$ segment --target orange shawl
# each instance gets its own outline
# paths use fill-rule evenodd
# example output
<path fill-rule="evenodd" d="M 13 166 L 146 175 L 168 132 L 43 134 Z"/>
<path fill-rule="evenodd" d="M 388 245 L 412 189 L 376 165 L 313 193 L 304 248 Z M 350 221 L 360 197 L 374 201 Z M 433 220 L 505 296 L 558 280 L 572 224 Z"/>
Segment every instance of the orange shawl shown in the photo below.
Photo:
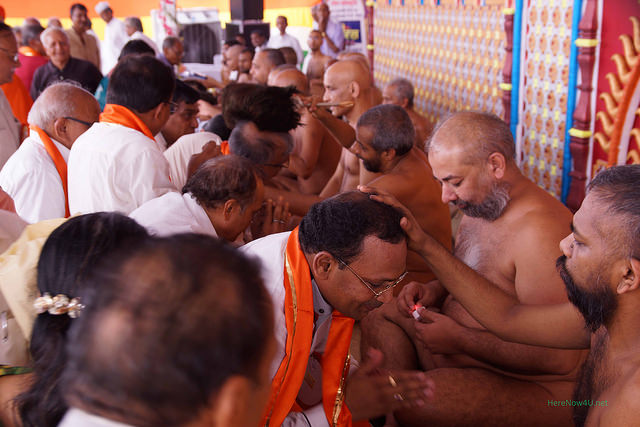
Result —
<path fill-rule="evenodd" d="M 155 139 L 150 130 L 142 120 L 130 110 L 124 106 L 113 104 L 106 104 L 103 113 L 100 114 L 100 122 L 113 123 L 122 125 L 140 132 L 151 139 L 155 142 Z"/>
<path fill-rule="evenodd" d="M 36 132 L 39 136 L 47 152 L 52 160 L 61 179 L 65 198 L 65 218 L 69 218 L 70 214 L 68 198 L 67 169 L 67 164 L 60 152 L 51 139 L 42 129 L 35 125 L 29 125 L 30 129 Z"/>

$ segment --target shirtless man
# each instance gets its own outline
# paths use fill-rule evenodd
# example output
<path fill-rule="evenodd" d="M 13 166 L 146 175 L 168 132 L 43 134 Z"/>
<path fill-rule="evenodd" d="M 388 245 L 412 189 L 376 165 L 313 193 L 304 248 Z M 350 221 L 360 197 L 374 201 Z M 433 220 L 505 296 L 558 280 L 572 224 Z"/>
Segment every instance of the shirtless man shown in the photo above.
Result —
<path fill-rule="evenodd" d="M 239 74 L 239 68 L 238 63 L 240 53 L 245 47 L 238 44 L 234 44 L 227 49 L 223 53 L 223 65 L 221 74 L 222 82 L 225 85 L 238 80 Z"/>
<path fill-rule="evenodd" d="M 584 352 L 552 349 L 505 342 L 485 329 L 450 295 L 441 306 L 442 317 L 432 325 L 415 321 L 404 301 L 425 306 L 438 306 L 446 296 L 440 284 L 434 281 L 425 285 L 416 283 L 405 286 L 395 303 L 388 304 L 368 318 L 363 327 L 363 348 L 376 347 L 383 349 L 388 367 L 422 367 L 436 383 L 437 396 L 433 403 L 415 411 L 394 413 L 402 425 L 566 425 L 570 423 L 571 407 L 549 406 L 548 402 L 569 399 Z M 456 204 L 465 214 L 457 234 L 455 256 L 522 304 L 556 304 L 566 302 L 566 292 L 553 266 L 558 253 L 557 242 L 567 234 L 571 215 L 563 205 L 522 175 L 513 160 L 514 144 L 508 126 L 498 118 L 487 114 L 464 112 L 446 118 L 436 130 L 428 148 L 429 160 L 435 177 L 442 185 L 442 200 Z M 430 266 L 440 280 L 446 282 L 448 278 L 429 261 Z"/>
<path fill-rule="evenodd" d="M 319 194 L 335 171 L 337 165 L 341 155 L 341 146 L 318 119 L 314 118 L 308 110 L 304 107 L 299 110 L 301 116 L 300 125 L 293 130 L 294 146 L 290 156 L 288 169 L 296 175 L 298 179 L 290 189 L 305 194 Z M 294 68 L 277 71 L 275 75 L 269 77 L 272 85 L 281 87 L 294 86 L 303 95 L 308 94 L 308 82 L 303 73 Z"/>
<path fill-rule="evenodd" d="M 384 104 L 392 104 L 401 106 L 409 115 L 416 131 L 415 146 L 420 150 L 424 150 L 425 142 L 430 135 L 433 127 L 429 121 L 418 113 L 413 109 L 414 87 L 409 81 L 403 78 L 397 78 L 386 85 L 382 94 Z"/>
<path fill-rule="evenodd" d="M 309 34 L 307 42 L 310 51 L 304 59 L 302 67 L 302 72 L 305 73 L 309 82 L 310 90 L 311 94 L 322 97 L 324 91 L 323 78 L 325 71 L 329 65 L 334 60 L 329 56 L 323 54 L 320 50 L 323 38 L 320 31 L 316 30 L 312 30 Z"/>
<path fill-rule="evenodd" d="M 369 183 L 372 188 L 389 192 L 407 208 L 417 220 L 421 228 L 447 248 L 451 248 L 451 227 L 448 207 L 440 199 L 440 187 L 432 178 L 433 172 L 428 164 L 413 148 L 415 131 L 409 117 L 400 106 L 381 105 L 372 108 L 363 114 L 358 121 L 356 131 L 356 141 L 351 150 L 362 162 L 367 171 L 383 174 Z M 435 277 L 419 254 L 412 251 L 407 253 L 407 269 L 409 273 L 404 283 L 414 280 L 425 282 L 435 279 Z"/>
<path fill-rule="evenodd" d="M 244 47 L 241 51 L 238 56 L 238 69 L 239 73 L 237 81 L 239 83 L 253 83 L 253 80 L 250 73 L 251 66 L 253 59 L 254 53 L 250 48 Z"/>
<path fill-rule="evenodd" d="M 266 48 L 256 53 L 253 59 L 250 74 L 255 83 L 266 85 L 269 73 L 272 69 L 285 63 L 284 57 L 280 51 L 276 49 Z"/>

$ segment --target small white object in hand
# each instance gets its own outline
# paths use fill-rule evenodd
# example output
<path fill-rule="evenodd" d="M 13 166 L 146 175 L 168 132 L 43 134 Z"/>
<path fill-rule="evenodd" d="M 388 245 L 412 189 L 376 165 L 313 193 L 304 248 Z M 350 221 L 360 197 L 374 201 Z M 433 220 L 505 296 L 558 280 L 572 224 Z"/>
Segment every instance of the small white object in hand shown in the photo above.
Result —
<path fill-rule="evenodd" d="M 418 311 L 418 308 L 422 307 L 418 305 L 416 305 L 415 304 L 414 309 L 412 312 L 412 316 L 413 316 L 415 320 L 420 320 L 420 316 L 421 317 Z"/>

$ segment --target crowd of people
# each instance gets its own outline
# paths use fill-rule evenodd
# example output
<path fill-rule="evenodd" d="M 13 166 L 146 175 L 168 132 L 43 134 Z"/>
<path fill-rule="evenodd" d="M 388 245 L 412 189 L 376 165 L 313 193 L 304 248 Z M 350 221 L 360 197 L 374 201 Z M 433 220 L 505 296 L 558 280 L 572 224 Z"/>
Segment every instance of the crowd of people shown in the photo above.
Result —
<path fill-rule="evenodd" d="M 100 47 L 91 32 L 85 5 L 70 6 L 71 28 L 66 30 L 52 20 L 45 29 L 32 17 L 18 30 L 0 22 L 0 351 L 0 424 L 10 426 L 352 426 L 636 425 L 640 384 L 640 335 L 633 321 L 638 315 L 640 276 L 640 166 L 619 166 L 602 171 L 589 185 L 583 205 L 575 214 L 519 172 L 510 126 L 491 113 L 454 111 L 433 125 L 413 109 L 414 87 L 400 76 L 379 89 L 364 54 L 344 51 L 344 35 L 324 2 L 313 7 L 306 57 L 297 39 L 287 33 L 287 17 L 278 16 L 273 37 L 258 31 L 224 41 L 221 78 L 181 79 L 184 40 L 168 36 L 159 48 L 144 33 L 140 18 L 118 19 L 104 0 L 94 7 L 107 26 Z"/>

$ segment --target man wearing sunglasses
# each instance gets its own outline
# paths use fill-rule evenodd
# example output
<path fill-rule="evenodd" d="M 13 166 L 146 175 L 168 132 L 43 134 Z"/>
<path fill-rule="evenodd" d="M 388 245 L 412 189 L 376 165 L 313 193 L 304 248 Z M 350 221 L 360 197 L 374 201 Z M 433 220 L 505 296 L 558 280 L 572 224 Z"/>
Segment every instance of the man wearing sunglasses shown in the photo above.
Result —
<path fill-rule="evenodd" d="M 0 167 L 2 167 L 10 156 L 17 150 L 19 144 L 21 124 L 16 119 L 12 112 L 9 102 L 3 92 L 0 90 Z M 18 50 L 17 43 L 10 26 L 0 22 L 0 84 L 8 83 L 12 81 L 14 71 L 20 64 L 18 57 Z"/>
<path fill-rule="evenodd" d="M 348 353 L 354 321 L 359 320 L 391 298 L 390 290 L 406 276 L 406 237 L 399 226 L 400 213 L 395 209 L 372 200 L 366 194 L 348 191 L 314 205 L 293 232 L 276 234 L 255 241 L 242 248 L 247 254 L 260 258 L 262 265 L 262 276 L 274 304 L 277 350 L 271 366 L 272 389 L 268 407 L 264 413 L 262 425 L 308 426 L 327 425 L 350 426 L 401 408 L 413 408 L 425 405 L 433 391 L 420 372 L 379 370 L 382 360 L 381 352 L 371 351 L 359 369 L 349 370 L 355 366 Z"/>

